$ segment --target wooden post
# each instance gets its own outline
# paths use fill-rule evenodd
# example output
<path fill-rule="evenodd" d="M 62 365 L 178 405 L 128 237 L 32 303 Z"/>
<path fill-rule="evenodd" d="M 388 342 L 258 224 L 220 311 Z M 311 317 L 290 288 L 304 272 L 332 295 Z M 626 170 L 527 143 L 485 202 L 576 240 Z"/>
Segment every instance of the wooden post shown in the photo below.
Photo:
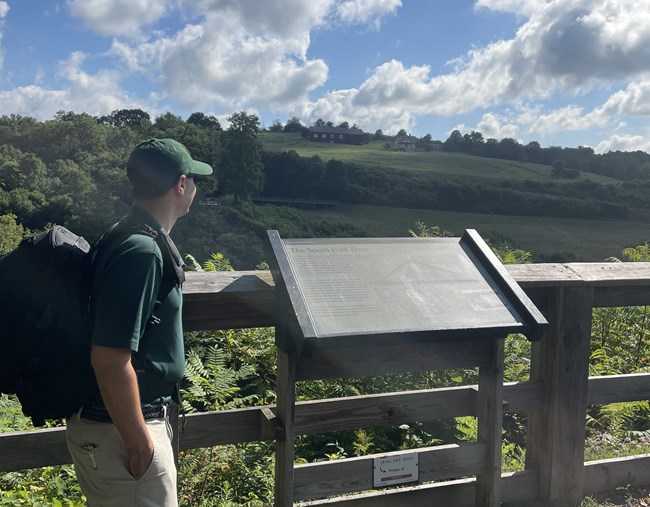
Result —
<path fill-rule="evenodd" d="M 491 340 L 490 359 L 488 366 L 479 368 L 478 402 L 478 442 L 486 445 L 485 457 L 477 476 L 476 499 L 476 507 L 498 507 L 501 503 L 501 464 L 503 392 L 504 338 Z"/>
<path fill-rule="evenodd" d="M 590 343 L 594 289 L 589 287 L 565 287 L 555 289 L 549 294 L 548 314 L 549 326 L 546 334 L 540 342 L 533 345 L 531 366 L 531 380 L 541 380 L 544 384 L 544 398 L 541 409 L 529 410 L 526 469 L 538 472 L 540 500 L 544 505 L 559 507 L 570 507 L 579 506 L 583 498 L 584 472 L 584 449 Z"/>
<path fill-rule="evenodd" d="M 284 426 L 284 439 L 278 438 L 276 442 L 275 485 L 275 507 L 289 507 L 293 505 L 294 475 L 294 442 L 295 432 L 294 428 L 295 414 L 295 386 L 296 356 L 295 352 L 285 352 L 278 349 L 277 358 L 277 379 L 276 383 L 277 403 L 276 413 L 280 423 Z"/>

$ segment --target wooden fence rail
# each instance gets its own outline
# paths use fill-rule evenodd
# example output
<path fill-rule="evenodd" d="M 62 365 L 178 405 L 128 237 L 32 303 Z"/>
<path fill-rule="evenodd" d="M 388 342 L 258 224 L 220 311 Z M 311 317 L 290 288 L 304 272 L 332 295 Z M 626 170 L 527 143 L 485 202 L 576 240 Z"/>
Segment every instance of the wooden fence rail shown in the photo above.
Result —
<path fill-rule="evenodd" d="M 507 268 L 549 320 L 549 329 L 542 341 L 533 346 L 530 381 L 503 385 L 504 412 L 527 412 L 529 421 L 526 471 L 502 475 L 503 502 L 536 502 L 540 505 L 578 505 L 582 496 L 627 485 L 640 486 L 650 485 L 650 455 L 584 463 L 585 412 L 588 405 L 650 399 L 650 374 L 588 377 L 589 344 L 592 308 L 599 307 L 650 305 L 650 263 L 575 263 L 514 265 Z M 450 388 L 329 399 L 296 403 L 295 434 L 312 434 L 337 430 L 396 425 L 418 421 L 478 414 L 476 385 Z M 184 289 L 184 323 L 186 331 L 275 326 L 273 283 L 269 272 L 189 273 Z M 474 504 L 476 485 L 475 479 L 452 479 L 475 473 L 485 448 L 480 444 L 428 448 L 420 451 L 422 480 L 451 480 L 403 488 L 306 502 L 302 505 L 442 505 L 461 506 Z M 180 449 L 275 439 L 275 429 L 268 419 L 275 406 L 267 406 L 188 415 L 180 439 Z M 0 472 L 69 463 L 63 428 L 0 434 Z M 342 462 L 326 462 L 298 466 L 295 470 L 295 498 L 302 499 L 372 489 L 366 457 Z M 323 377 L 325 371 L 313 371 L 313 364 L 323 365 L 331 377 L 359 376 L 391 373 L 392 366 L 379 370 L 364 361 L 363 350 L 351 350 L 346 362 L 329 362 L 313 349 L 310 357 L 302 358 L 295 374 L 300 381 Z M 447 359 L 435 344 L 424 345 L 417 358 L 410 358 L 418 370 L 435 370 L 465 359 L 472 365 L 485 352 L 446 346 Z M 399 371 L 399 353 L 393 371 Z"/>

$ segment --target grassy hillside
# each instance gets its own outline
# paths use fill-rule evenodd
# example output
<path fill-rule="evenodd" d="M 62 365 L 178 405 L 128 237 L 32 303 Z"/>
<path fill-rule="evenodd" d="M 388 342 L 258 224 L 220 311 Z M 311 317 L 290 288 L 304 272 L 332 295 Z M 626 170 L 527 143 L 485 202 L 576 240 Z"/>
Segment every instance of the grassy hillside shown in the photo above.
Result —
<path fill-rule="evenodd" d="M 351 205 L 344 205 L 326 210 L 304 211 L 306 215 L 334 219 L 341 222 L 346 222 L 379 236 L 407 236 L 409 228 L 413 228 L 416 221 L 420 220 L 431 226 L 435 225 L 459 235 L 467 228 L 477 229 L 483 237 L 498 240 L 504 239 L 536 254 L 547 257 L 558 254 L 565 260 L 568 252 L 576 256 L 575 260 L 599 262 L 610 256 L 620 257 L 623 248 L 640 244 L 650 239 L 650 223 L 618 221 L 566 219 L 478 214 Z"/>
<path fill-rule="evenodd" d="M 563 182 L 572 182 L 577 180 L 559 180 L 550 177 L 551 166 L 478 157 L 456 153 L 438 152 L 423 152 L 407 153 L 385 150 L 381 141 L 373 141 L 365 145 L 357 146 L 310 142 L 296 133 L 284 133 L 262 132 L 259 137 L 266 151 L 284 151 L 293 150 L 303 157 L 318 156 L 325 161 L 334 159 L 358 164 L 362 166 L 402 169 L 435 173 L 443 179 L 466 180 L 471 178 L 473 182 L 495 180 L 525 180 Z M 619 182 L 615 179 L 600 175 L 582 172 L 581 178 L 604 184 Z"/>
<path fill-rule="evenodd" d="M 429 225 L 437 225 L 458 234 L 467 228 L 477 229 L 484 237 L 496 240 L 506 240 L 532 252 L 545 259 L 554 258 L 565 260 L 600 261 L 611 256 L 620 257 L 622 248 L 639 245 L 649 239 L 650 219 L 631 221 L 550 218 L 471 213 L 358 205 L 342 205 L 333 209 L 304 212 L 309 216 L 327 218 L 348 223 L 377 236 L 405 236 L 418 219 Z M 319 156 L 324 161 L 334 159 L 367 167 L 428 172 L 443 181 L 452 181 L 470 185 L 479 183 L 488 188 L 506 187 L 508 182 L 532 181 L 536 183 L 551 182 L 560 185 L 587 179 L 600 184 L 619 186 L 622 182 L 605 176 L 584 172 L 578 180 L 561 180 L 550 177 L 550 166 L 471 156 L 457 153 L 433 152 L 401 153 L 384 149 L 382 141 L 373 141 L 366 145 L 356 146 L 309 142 L 297 133 L 277 133 L 263 132 L 260 138 L 266 151 L 284 151 L 293 150 L 303 157 Z M 537 192 L 545 192 L 545 184 Z"/>

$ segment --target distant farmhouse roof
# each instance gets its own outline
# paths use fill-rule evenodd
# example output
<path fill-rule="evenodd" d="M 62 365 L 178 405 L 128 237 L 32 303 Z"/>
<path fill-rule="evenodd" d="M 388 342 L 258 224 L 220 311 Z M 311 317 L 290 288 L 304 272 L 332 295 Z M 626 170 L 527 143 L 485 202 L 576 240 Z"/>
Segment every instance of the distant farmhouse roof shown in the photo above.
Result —
<path fill-rule="evenodd" d="M 322 127 L 314 126 L 309 127 L 310 132 L 314 132 L 330 134 L 330 133 L 335 134 L 342 134 L 363 135 L 363 130 L 356 128 L 331 127 L 322 126 Z"/>
<path fill-rule="evenodd" d="M 362 130 L 357 128 L 325 127 L 311 126 L 309 129 L 309 140 L 315 142 L 324 142 L 346 144 L 362 144 L 364 138 L 364 134 Z"/>

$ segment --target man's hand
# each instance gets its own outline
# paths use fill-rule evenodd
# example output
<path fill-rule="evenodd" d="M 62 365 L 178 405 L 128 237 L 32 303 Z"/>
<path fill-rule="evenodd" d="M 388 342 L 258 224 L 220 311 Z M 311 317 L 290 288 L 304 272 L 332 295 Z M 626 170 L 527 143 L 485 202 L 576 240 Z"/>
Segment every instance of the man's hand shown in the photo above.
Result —
<path fill-rule="evenodd" d="M 149 468 L 153 459 L 154 448 L 153 443 L 149 440 L 149 445 L 146 447 L 139 450 L 128 453 L 129 459 L 129 470 L 132 476 L 137 480 L 141 478 Z"/>

